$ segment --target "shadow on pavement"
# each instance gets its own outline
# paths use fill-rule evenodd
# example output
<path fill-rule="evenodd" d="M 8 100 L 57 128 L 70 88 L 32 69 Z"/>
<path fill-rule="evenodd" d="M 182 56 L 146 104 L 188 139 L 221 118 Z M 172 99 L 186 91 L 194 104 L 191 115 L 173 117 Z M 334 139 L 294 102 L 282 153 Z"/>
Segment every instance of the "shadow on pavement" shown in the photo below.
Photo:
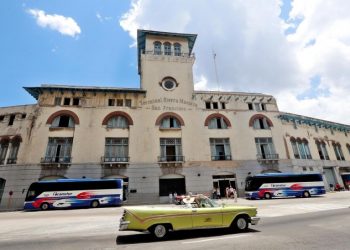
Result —
<path fill-rule="evenodd" d="M 174 241 L 179 240 L 194 239 L 204 237 L 210 237 L 230 235 L 240 235 L 248 233 L 256 233 L 260 231 L 249 228 L 246 232 L 240 233 L 236 233 L 229 229 L 206 229 L 186 231 L 182 231 L 170 232 L 168 236 L 164 241 Z M 153 235 L 149 233 L 144 233 L 142 234 L 137 234 L 118 236 L 116 239 L 116 245 L 133 244 L 138 244 L 142 243 L 155 242 L 160 241 L 155 239 Z"/>

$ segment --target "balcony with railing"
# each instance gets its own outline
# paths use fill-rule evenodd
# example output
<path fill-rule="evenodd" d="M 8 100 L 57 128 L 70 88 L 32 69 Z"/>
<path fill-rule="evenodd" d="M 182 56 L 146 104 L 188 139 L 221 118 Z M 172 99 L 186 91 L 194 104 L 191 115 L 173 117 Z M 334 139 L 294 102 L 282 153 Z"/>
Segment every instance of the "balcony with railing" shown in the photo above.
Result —
<path fill-rule="evenodd" d="M 232 156 L 230 155 L 213 155 L 215 156 L 211 156 L 211 160 L 214 161 L 223 161 L 232 160 Z"/>
<path fill-rule="evenodd" d="M 16 164 L 17 162 L 17 158 L 8 158 L 7 160 L 7 164 Z"/>
<path fill-rule="evenodd" d="M 158 162 L 161 163 L 180 163 L 185 161 L 185 157 L 181 155 L 167 155 L 163 156 L 158 156 Z"/>
<path fill-rule="evenodd" d="M 273 161 L 278 161 L 279 159 L 279 154 L 257 154 L 257 160 L 260 161 L 266 162 Z"/>
<path fill-rule="evenodd" d="M 124 157 L 126 156 L 118 157 L 120 156 L 110 157 L 102 156 L 101 158 L 101 162 L 104 163 L 129 163 L 130 157 Z"/>
<path fill-rule="evenodd" d="M 41 164 L 71 164 L 72 157 L 68 156 L 62 157 L 57 156 L 51 157 L 52 156 L 48 156 L 41 158 Z"/>

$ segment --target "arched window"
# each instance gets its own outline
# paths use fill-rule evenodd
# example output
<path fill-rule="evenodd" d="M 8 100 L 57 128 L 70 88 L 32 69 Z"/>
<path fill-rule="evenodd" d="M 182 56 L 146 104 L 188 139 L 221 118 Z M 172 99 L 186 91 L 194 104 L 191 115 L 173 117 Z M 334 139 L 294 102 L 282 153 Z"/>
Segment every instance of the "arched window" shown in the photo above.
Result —
<path fill-rule="evenodd" d="M 9 155 L 7 159 L 7 164 L 16 164 L 17 160 L 18 151 L 19 151 L 20 144 L 22 140 L 20 136 L 15 136 L 11 141 L 11 145 Z"/>
<path fill-rule="evenodd" d="M 272 121 L 266 116 L 261 114 L 256 114 L 251 117 L 249 121 L 249 126 L 253 127 L 255 129 L 271 129 L 269 128 L 273 127 Z"/>
<path fill-rule="evenodd" d="M 319 154 L 321 160 L 328 160 L 330 159 L 327 151 L 326 145 L 324 141 L 318 141 L 317 139 L 316 144 Z"/>
<path fill-rule="evenodd" d="M 51 125 L 52 128 L 61 128 L 65 127 L 69 128 L 73 128 L 75 127 L 75 123 L 73 118 L 71 116 L 67 115 L 59 115 L 61 116 L 57 116 L 53 121 Z"/>
<path fill-rule="evenodd" d="M 227 123 L 226 123 L 224 118 L 222 117 L 216 117 L 212 118 L 209 122 L 208 127 L 210 129 L 227 129 L 228 127 Z"/>
<path fill-rule="evenodd" d="M 296 140 L 293 138 L 292 137 L 291 141 L 294 154 L 295 158 L 298 159 L 312 159 L 309 147 L 308 142 L 306 139 L 302 139 L 298 138 Z"/>
<path fill-rule="evenodd" d="M 181 125 L 179 121 L 175 117 L 169 116 L 170 117 L 166 117 L 161 120 L 160 127 L 162 129 L 177 128 L 181 128 Z"/>
<path fill-rule="evenodd" d="M 179 43 L 175 43 L 174 46 L 174 55 L 177 56 L 181 56 L 181 45 Z"/>
<path fill-rule="evenodd" d="M 114 116 L 110 118 L 107 123 L 107 128 L 128 128 L 129 126 L 127 119 L 123 116 Z"/>
<path fill-rule="evenodd" d="M 165 42 L 164 45 L 164 54 L 167 55 L 171 55 L 172 54 L 171 51 L 171 44 L 169 42 Z"/>
<path fill-rule="evenodd" d="M 154 43 L 154 54 L 157 55 L 161 55 L 161 42 L 157 41 L 155 42 Z"/>
<path fill-rule="evenodd" d="M 208 116 L 205 121 L 205 126 L 208 126 L 209 129 L 226 129 L 229 127 L 231 127 L 231 124 L 227 117 L 223 115 L 218 113 L 215 113 Z"/>
<path fill-rule="evenodd" d="M 268 125 L 266 117 L 261 117 L 263 118 L 258 118 L 254 120 L 253 124 L 253 128 L 256 129 L 270 129 L 270 126 Z"/>
<path fill-rule="evenodd" d="M 155 125 L 160 127 L 160 129 L 167 129 L 180 128 L 185 125 L 183 119 L 177 114 L 173 112 L 167 112 L 162 114 L 156 119 Z"/>
<path fill-rule="evenodd" d="M 0 165 L 3 165 L 5 162 L 5 160 L 7 152 L 9 145 L 9 138 L 5 137 L 7 138 L 2 138 L 0 141 Z"/>
<path fill-rule="evenodd" d="M 345 160 L 341 147 L 340 143 L 333 143 L 333 146 L 334 150 L 337 160 Z"/>
<path fill-rule="evenodd" d="M 76 124 L 77 126 L 79 123 L 79 119 L 77 115 L 73 112 L 69 110 L 61 110 L 54 113 L 48 118 L 47 123 L 47 124 L 51 124 L 51 128 L 65 128 L 63 127 L 70 128 L 74 128 Z"/>

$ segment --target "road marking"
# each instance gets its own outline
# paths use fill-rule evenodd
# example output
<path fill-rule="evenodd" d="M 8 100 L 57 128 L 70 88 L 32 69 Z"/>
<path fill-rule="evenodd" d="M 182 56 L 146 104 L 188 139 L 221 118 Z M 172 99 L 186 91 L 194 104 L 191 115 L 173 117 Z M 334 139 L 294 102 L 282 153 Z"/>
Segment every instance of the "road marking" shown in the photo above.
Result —
<path fill-rule="evenodd" d="M 182 242 L 182 244 L 188 244 L 199 243 L 211 241 L 220 240 L 230 239 L 244 237 L 251 236 L 249 235 L 237 235 L 235 236 L 222 237 L 218 238 L 207 239 L 192 241 Z"/>

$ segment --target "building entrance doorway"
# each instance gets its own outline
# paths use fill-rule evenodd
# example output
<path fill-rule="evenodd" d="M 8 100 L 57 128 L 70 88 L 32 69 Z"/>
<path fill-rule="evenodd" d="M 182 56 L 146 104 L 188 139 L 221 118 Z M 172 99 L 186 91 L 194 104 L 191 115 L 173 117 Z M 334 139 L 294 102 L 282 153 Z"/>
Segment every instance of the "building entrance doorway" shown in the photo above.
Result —
<path fill-rule="evenodd" d="M 177 195 L 186 194 L 185 177 L 181 175 L 173 174 L 168 174 L 170 175 L 165 175 L 160 177 L 159 180 L 159 196 L 169 196 L 170 192 L 172 194 L 176 193 L 179 194 Z"/>
<path fill-rule="evenodd" d="M 335 187 L 335 186 L 337 182 L 335 177 L 334 170 L 333 168 L 324 168 L 324 172 L 327 182 L 329 186 L 325 188 L 329 189 L 331 187 Z"/>
<path fill-rule="evenodd" d="M 213 189 L 215 189 L 219 188 L 221 197 L 225 197 L 226 193 L 226 187 L 230 187 L 231 186 L 235 189 L 237 190 L 236 185 L 236 178 L 235 174 L 226 174 L 222 175 L 213 175 Z M 213 199 L 215 197 L 214 195 Z"/>

